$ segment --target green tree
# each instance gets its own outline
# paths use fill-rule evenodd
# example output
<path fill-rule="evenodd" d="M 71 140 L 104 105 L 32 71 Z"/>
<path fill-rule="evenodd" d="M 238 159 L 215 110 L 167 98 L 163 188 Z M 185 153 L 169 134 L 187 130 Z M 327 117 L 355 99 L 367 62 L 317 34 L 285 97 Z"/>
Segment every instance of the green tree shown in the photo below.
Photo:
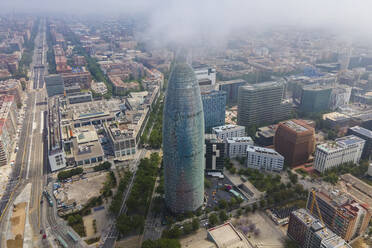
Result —
<path fill-rule="evenodd" d="M 209 223 L 211 226 L 215 226 L 218 222 L 219 221 L 217 215 L 215 213 L 211 213 L 213 214 L 210 214 L 209 219 L 208 217 Z"/>
<path fill-rule="evenodd" d="M 220 209 L 226 209 L 228 206 L 228 204 L 226 200 L 225 199 L 221 199 L 220 201 L 219 199 L 218 205 Z"/>
<path fill-rule="evenodd" d="M 195 217 L 192 221 L 192 229 L 193 231 L 197 231 L 199 229 L 200 225 L 199 220 L 196 218 Z"/>
<path fill-rule="evenodd" d="M 147 240 L 142 243 L 142 248 L 181 248 L 181 245 L 179 241 L 175 239 L 172 239 L 162 238 L 154 241 L 150 240 Z"/>
<path fill-rule="evenodd" d="M 228 218 L 227 213 L 226 215 L 226 211 L 222 210 L 219 212 L 219 220 L 220 218 L 221 222 L 225 222 Z"/>

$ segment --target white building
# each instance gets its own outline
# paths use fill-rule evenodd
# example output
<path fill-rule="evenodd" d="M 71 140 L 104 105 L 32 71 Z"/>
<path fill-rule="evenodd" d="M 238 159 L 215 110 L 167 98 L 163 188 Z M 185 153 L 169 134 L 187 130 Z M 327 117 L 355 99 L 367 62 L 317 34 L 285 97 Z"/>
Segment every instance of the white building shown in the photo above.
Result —
<path fill-rule="evenodd" d="M 284 158 L 284 157 L 274 150 L 272 149 L 254 146 L 250 145 L 247 149 L 247 154 L 246 167 L 261 170 L 274 171 L 278 171 L 278 172 L 283 170 Z"/>
<path fill-rule="evenodd" d="M 366 141 L 354 135 L 350 135 L 337 139 L 333 142 L 329 142 L 321 144 L 316 147 L 314 162 L 314 168 L 318 171 L 322 173 L 327 170 L 331 168 L 335 167 L 348 162 L 358 163 L 361 157 L 365 142 Z"/>
<path fill-rule="evenodd" d="M 252 144 L 254 143 L 251 137 L 234 137 L 230 138 L 227 138 L 225 148 L 226 146 L 226 153 L 229 158 L 244 157 L 246 156 L 247 147 L 250 145 L 254 145 Z"/>
<path fill-rule="evenodd" d="M 63 150 L 59 150 L 61 151 L 55 151 L 50 153 L 48 157 L 49 158 L 49 162 L 50 166 L 52 172 L 62 169 L 66 167 L 66 163 L 65 154 Z"/>
<path fill-rule="evenodd" d="M 332 110 L 336 110 L 338 107 L 347 105 L 349 103 L 351 94 L 351 90 L 352 88 L 346 85 L 340 85 L 332 89 L 330 101 L 330 107 Z"/>
<path fill-rule="evenodd" d="M 227 138 L 240 137 L 244 137 L 245 135 L 245 127 L 243 126 L 234 125 L 230 124 L 231 125 L 227 125 L 215 127 L 212 128 L 212 133 L 216 134 L 217 137 L 223 140 L 226 140 Z"/>
<path fill-rule="evenodd" d="M 205 67 L 203 68 L 195 68 L 194 71 L 196 75 L 196 77 L 199 83 L 199 85 L 215 85 L 216 83 L 216 69 L 212 67 Z"/>

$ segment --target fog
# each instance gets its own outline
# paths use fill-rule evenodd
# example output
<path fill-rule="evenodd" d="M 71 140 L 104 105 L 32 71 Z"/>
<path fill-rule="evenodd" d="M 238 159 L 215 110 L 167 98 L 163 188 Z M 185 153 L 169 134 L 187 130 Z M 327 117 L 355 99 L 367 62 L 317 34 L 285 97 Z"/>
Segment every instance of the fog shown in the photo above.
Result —
<path fill-rule="evenodd" d="M 145 16 L 148 21 L 148 35 L 156 36 L 168 41 L 181 41 L 187 43 L 201 37 L 212 39 L 217 39 L 221 37 L 227 37 L 235 32 L 249 29 L 262 30 L 279 26 L 292 26 L 298 28 L 319 28 L 326 29 L 355 37 L 372 37 L 371 25 L 372 21 L 372 1 L 366 0 L 232 0 L 99 0 L 0 0 L 0 12 L 17 13 L 37 13 L 53 15 L 57 13 L 84 15 L 100 15 L 115 16 L 138 15 Z"/>

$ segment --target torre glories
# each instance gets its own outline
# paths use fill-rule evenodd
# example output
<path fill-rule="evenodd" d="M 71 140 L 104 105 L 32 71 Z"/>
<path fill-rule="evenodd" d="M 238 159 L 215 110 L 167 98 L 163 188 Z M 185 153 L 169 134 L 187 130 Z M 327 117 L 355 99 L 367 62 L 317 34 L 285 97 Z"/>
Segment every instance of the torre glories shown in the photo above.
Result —
<path fill-rule="evenodd" d="M 177 58 L 171 72 L 165 99 L 165 105 L 163 115 L 163 155 L 165 190 L 165 202 L 167 207 L 174 213 L 183 213 L 196 210 L 202 206 L 204 197 L 204 117 L 200 89 L 193 69 L 181 58 Z"/>

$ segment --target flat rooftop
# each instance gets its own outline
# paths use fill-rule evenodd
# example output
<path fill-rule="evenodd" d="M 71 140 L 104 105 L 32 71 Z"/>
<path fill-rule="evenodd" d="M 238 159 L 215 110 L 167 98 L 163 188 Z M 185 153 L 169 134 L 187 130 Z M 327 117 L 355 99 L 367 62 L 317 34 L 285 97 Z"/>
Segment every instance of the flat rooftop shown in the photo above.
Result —
<path fill-rule="evenodd" d="M 336 139 L 336 141 L 337 143 L 343 146 L 348 146 L 356 144 L 363 142 L 365 142 L 366 141 L 354 135 L 350 135 L 348 136 L 343 137 Z"/>
<path fill-rule="evenodd" d="M 314 217 L 312 216 L 308 210 L 302 208 L 292 212 L 293 216 L 294 215 L 305 224 L 308 226 L 310 226 L 317 221 L 319 221 Z"/>
<path fill-rule="evenodd" d="M 367 129 L 359 126 L 355 126 L 350 128 L 351 130 L 360 134 L 368 138 L 372 139 L 372 131 L 371 131 Z"/>
<path fill-rule="evenodd" d="M 284 125 L 297 132 L 304 132 L 308 130 L 307 128 L 291 120 L 283 122 Z"/>
<path fill-rule="evenodd" d="M 230 124 L 229 125 L 225 125 L 211 128 L 216 132 L 219 132 L 233 129 L 238 128 L 245 128 L 242 126 L 236 125 Z"/>
<path fill-rule="evenodd" d="M 241 143 L 252 142 L 253 144 L 253 141 L 251 137 L 231 137 L 233 138 L 228 138 L 227 141 L 229 143 Z"/>
<path fill-rule="evenodd" d="M 261 147 L 255 146 L 250 145 L 250 146 L 247 147 L 247 153 L 248 151 L 250 152 L 254 152 L 263 154 L 276 156 L 281 157 L 284 159 L 284 157 L 273 149 Z"/>
<path fill-rule="evenodd" d="M 214 241 L 218 248 L 247 248 L 251 247 L 248 244 L 232 225 L 232 224 L 228 222 L 222 225 L 212 228 L 208 230 L 208 233 L 212 240 Z"/>
<path fill-rule="evenodd" d="M 275 81 L 268 81 L 270 82 L 266 82 L 254 84 L 249 84 L 242 86 L 244 89 L 251 90 L 259 90 L 269 88 L 275 87 L 279 87 L 283 86 L 283 83 Z"/>

